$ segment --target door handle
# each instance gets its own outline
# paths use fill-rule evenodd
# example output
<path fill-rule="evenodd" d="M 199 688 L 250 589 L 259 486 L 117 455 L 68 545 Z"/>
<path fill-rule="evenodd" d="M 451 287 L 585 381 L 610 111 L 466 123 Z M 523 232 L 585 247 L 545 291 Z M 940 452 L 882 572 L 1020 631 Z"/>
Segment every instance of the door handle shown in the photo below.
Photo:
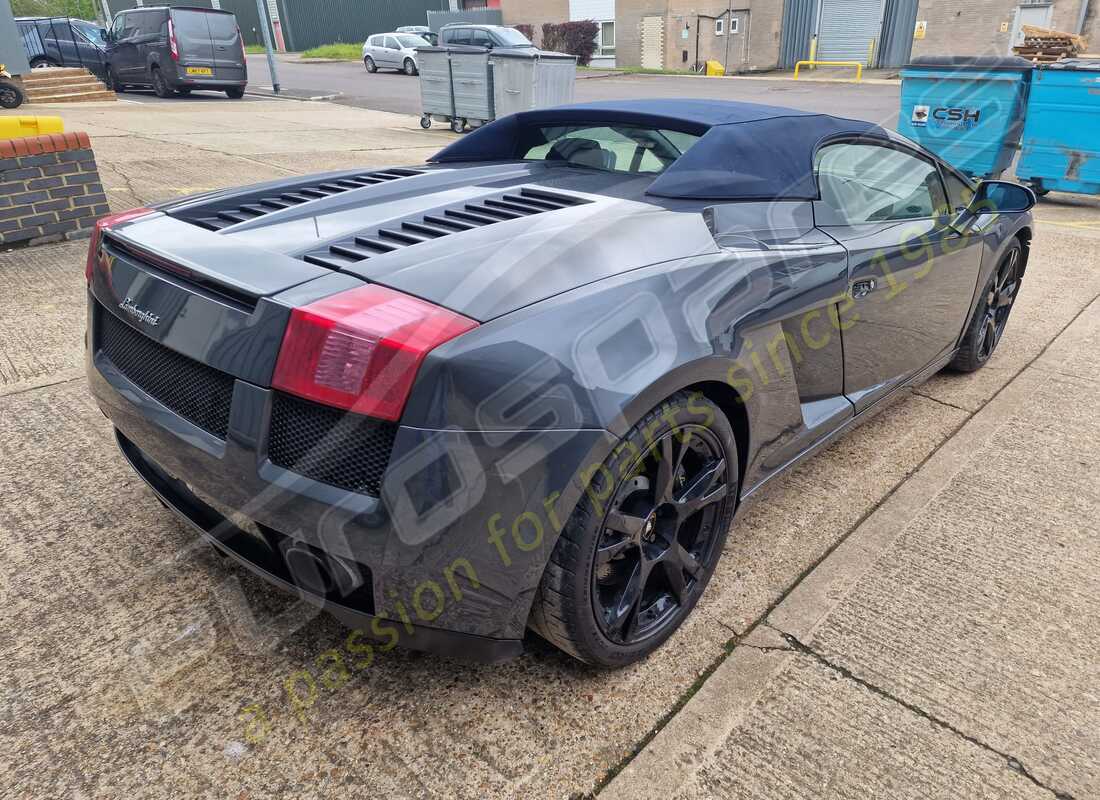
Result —
<path fill-rule="evenodd" d="M 852 283 L 850 292 L 853 299 L 861 299 L 873 292 L 877 285 L 876 281 L 872 278 L 855 281 Z"/>

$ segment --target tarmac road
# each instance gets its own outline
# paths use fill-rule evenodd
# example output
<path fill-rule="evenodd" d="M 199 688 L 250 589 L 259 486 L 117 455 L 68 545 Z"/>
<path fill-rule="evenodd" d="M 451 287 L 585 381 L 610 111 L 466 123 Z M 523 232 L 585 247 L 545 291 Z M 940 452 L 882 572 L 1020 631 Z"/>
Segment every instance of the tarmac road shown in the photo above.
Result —
<path fill-rule="evenodd" d="M 746 101 L 833 113 L 842 108 L 845 115 L 895 127 L 900 86 L 893 84 L 808 81 L 797 85 L 789 76 L 770 78 L 758 77 L 719 79 L 688 76 L 626 75 L 614 74 L 603 77 L 582 77 L 577 80 L 576 102 L 620 99 L 666 97 L 676 98 L 691 97 Z M 413 114 L 421 112 L 418 80 L 396 72 L 367 73 L 361 64 L 354 62 L 305 63 L 280 59 L 277 68 L 282 87 L 292 92 L 316 96 L 339 93 L 334 102 L 368 109 Z M 258 88 L 271 85 L 265 56 L 249 56 L 251 86 Z"/>

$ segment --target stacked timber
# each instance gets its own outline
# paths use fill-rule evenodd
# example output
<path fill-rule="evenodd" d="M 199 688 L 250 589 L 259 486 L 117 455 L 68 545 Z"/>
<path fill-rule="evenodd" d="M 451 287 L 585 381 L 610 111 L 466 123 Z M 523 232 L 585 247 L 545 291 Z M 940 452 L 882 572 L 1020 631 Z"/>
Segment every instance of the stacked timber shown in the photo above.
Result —
<path fill-rule="evenodd" d="M 1038 64 L 1052 63 L 1063 59 L 1076 57 L 1088 49 L 1088 43 L 1083 37 L 1073 34 L 1024 24 L 1022 30 L 1024 37 L 1023 44 L 1013 47 L 1013 52 L 1017 55 Z"/>

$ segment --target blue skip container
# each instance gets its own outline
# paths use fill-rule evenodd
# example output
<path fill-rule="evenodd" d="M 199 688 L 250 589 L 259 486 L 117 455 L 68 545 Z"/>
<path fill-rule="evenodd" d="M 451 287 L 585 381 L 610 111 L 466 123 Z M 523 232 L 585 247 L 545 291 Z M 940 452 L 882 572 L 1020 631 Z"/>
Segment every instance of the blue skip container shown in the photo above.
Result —
<path fill-rule="evenodd" d="M 999 176 L 1010 165 L 1020 141 L 1024 125 L 1023 115 L 1033 68 L 1031 62 L 1018 57 L 988 57 L 929 56 L 917 58 L 902 71 L 901 105 L 898 130 L 938 155 L 958 169 L 975 177 L 986 178 Z"/>
<path fill-rule="evenodd" d="M 1100 195 L 1100 60 L 1072 59 L 1042 66 L 1033 77 L 1023 138 L 1021 158 L 1016 170 L 1017 177 L 1040 194 L 1053 190 Z"/>

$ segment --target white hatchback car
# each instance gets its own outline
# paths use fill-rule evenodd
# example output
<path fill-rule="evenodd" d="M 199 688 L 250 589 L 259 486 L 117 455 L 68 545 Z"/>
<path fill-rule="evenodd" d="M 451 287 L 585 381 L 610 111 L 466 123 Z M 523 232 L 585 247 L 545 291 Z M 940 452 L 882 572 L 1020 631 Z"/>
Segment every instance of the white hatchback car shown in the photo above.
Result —
<path fill-rule="evenodd" d="M 418 75 L 418 68 L 416 48 L 431 46 L 427 40 L 415 34 L 393 32 L 372 35 L 365 41 L 362 51 L 363 61 L 367 71 L 373 73 L 381 69 L 395 69 L 411 76 Z"/>

